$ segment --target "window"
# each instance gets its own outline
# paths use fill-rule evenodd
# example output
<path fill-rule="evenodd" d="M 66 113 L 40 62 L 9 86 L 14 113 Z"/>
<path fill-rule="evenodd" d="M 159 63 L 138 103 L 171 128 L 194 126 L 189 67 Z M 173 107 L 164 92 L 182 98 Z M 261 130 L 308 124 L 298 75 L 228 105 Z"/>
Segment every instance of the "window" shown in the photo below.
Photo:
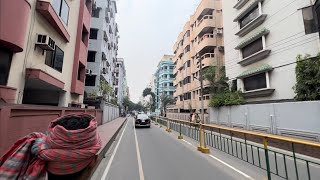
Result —
<path fill-rule="evenodd" d="M 90 39 L 97 39 L 98 33 L 98 29 L 92 29 L 91 27 L 90 32 Z"/>
<path fill-rule="evenodd" d="M 88 51 L 87 62 L 95 62 L 96 51 Z"/>
<path fill-rule="evenodd" d="M 180 97 L 180 101 L 183 101 L 183 96 L 178 96 Z"/>
<path fill-rule="evenodd" d="M 266 75 L 266 73 L 263 73 L 249 77 L 243 79 L 244 86 L 244 90 L 247 91 L 249 91 L 259 89 L 267 88 Z"/>
<path fill-rule="evenodd" d="M 186 53 L 190 51 L 190 45 L 186 46 L 184 53 L 185 52 Z"/>
<path fill-rule="evenodd" d="M 231 89 L 231 91 L 237 91 L 237 80 L 232 80 Z"/>
<path fill-rule="evenodd" d="M 184 79 L 184 84 L 192 83 L 191 82 L 191 77 L 189 76 Z"/>
<path fill-rule="evenodd" d="M 169 95 L 173 96 L 174 92 L 172 90 L 171 92 L 170 90 Z"/>
<path fill-rule="evenodd" d="M 187 100 L 191 99 L 191 92 L 187 93 L 184 94 L 184 99 Z"/>
<path fill-rule="evenodd" d="M 12 53 L 3 49 L 0 49 L 0 85 L 7 85 L 7 82 L 10 70 L 12 58 Z"/>
<path fill-rule="evenodd" d="M 87 75 L 86 78 L 85 82 L 85 86 L 95 86 L 96 82 L 95 84 L 96 80 L 96 75 Z"/>
<path fill-rule="evenodd" d="M 68 25 L 69 8 L 69 7 L 65 0 L 53 0 L 52 3 L 52 5 L 58 16 L 60 16 L 62 20 L 63 20 L 66 25 Z"/>
<path fill-rule="evenodd" d="M 242 53 L 242 57 L 245 58 L 253 54 L 262 50 L 263 50 L 262 37 L 246 46 L 241 49 Z"/>
<path fill-rule="evenodd" d="M 170 69 L 174 69 L 174 66 L 170 66 Z"/>
<path fill-rule="evenodd" d="M 309 6 L 311 7 L 303 8 L 302 11 L 304 24 L 305 30 L 305 34 L 308 34 L 315 33 L 319 30 L 317 30 L 317 26 L 315 18 L 315 12 L 313 10 L 313 6 Z"/>
<path fill-rule="evenodd" d="M 257 17 L 258 17 L 259 13 L 259 7 L 257 6 L 249 12 L 243 17 L 239 20 L 240 26 L 240 28 L 242 28 L 246 25 L 248 24 Z"/>
<path fill-rule="evenodd" d="M 175 78 L 175 75 L 171 74 L 170 77 L 171 78 Z"/>
<path fill-rule="evenodd" d="M 190 67 L 190 61 L 189 59 L 186 63 L 187 67 Z"/>
<path fill-rule="evenodd" d="M 169 86 L 173 86 L 173 83 L 170 83 Z"/>
<path fill-rule="evenodd" d="M 55 51 L 46 51 L 46 53 L 45 64 L 60 72 L 62 72 L 63 65 L 64 53 L 58 46 L 55 46 Z"/>

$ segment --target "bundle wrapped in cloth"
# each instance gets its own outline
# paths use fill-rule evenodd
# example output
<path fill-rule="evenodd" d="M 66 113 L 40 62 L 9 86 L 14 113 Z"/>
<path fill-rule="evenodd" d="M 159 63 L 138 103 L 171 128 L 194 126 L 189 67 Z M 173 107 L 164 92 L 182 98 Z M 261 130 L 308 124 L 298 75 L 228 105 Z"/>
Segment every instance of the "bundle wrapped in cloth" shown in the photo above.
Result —
<path fill-rule="evenodd" d="M 44 179 L 47 171 L 52 176 L 67 175 L 71 175 L 80 172 L 90 164 L 94 159 L 96 154 L 101 148 L 101 141 L 97 131 L 97 123 L 94 117 L 88 114 L 71 114 L 59 118 L 52 121 L 49 126 L 47 135 L 40 133 L 32 133 L 16 142 L 12 148 L 0 159 L 0 180 L 5 179 Z"/>

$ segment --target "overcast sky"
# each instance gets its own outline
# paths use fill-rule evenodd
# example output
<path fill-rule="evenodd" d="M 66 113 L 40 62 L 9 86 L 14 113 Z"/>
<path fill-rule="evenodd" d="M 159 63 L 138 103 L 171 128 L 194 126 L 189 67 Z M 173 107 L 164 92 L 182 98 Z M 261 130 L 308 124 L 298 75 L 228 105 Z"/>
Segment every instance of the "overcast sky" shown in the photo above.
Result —
<path fill-rule="evenodd" d="M 127 74 L 127 79 L 130 90 L 130 99 L 134 102 L 138 102 L 144 88 L 146 88 L 163 54 L 172 54 L 173 52 L 172 48 L 178 35 L 181 32 L 184 25 L 189 19 L 190 15 L 192 15 L 200 2 L 200 0 L 117 0 L 118 9 L 118 13 L 116 17 L 119 27 L 120 38 L 119 43 L 119 57 L 124 57 Z"/>

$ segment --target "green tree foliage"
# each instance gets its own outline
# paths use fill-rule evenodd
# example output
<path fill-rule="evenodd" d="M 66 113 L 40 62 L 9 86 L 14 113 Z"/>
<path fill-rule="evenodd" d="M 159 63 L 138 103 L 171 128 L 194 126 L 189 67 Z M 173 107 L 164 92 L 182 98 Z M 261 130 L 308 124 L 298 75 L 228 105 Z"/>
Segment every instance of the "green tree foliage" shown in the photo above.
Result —
<path fill-rule="evenodd" d="M 99 92 L 101 93 L 103 97 L 107 99 L 107 101 L 109 101 L 109 97 L 113 94 L 113 88 L 108 84 L 109 83 L 103 80 L 100 80 Z"/>
<path fill-rule="evenodd" d="M 166 94 L 162 94 L 161 99 L 161 109 L 165 110 L 163 111 L 165 112 L 167 108 L 167 106 L 171 104 L 175 104 L 175 100 L 172 98 L 173 97 Z"/>
<path fill-rule="evenodd" d="M 219 68 L 221 69 L 216 69 L 218 68 L 213 66 L 208 68 L 207 68 L 204 73 L 204 79 L 209 81 L 210 83 L 210 90 L 212 98 L 209 104 L 209 106 L 214 107 L 237 105 L 243 104 L 245 101 L 243 97 L 241 92 L 232 90 L 229 89 L 229 86 L 227 82 L 228 80 L 225 73 L 225 68 L 223 67 Z"/>
<path fill-rule="evenodd" d="M 151 88 L 145 88 L 142 94 L 144 98 L 145 97 L 149 95 L 151 96 L 151 102 L 150 107 L 151 111 L 155 111 L 156 101 L 156 97 L 155 99 L 156 95 L 152 92 Z"/>
<path fill-rule="evenodd" d="M 310 55 L 303 56 L 298 54 L 297 58 L 296 75 L 296 85 L 294 86 L 294 90 L 296 94 L 295 99 L 299 101 L 305 101 L 320 100 L 320 54 L 317 55 L 319 56 L 310 59 Z"/>

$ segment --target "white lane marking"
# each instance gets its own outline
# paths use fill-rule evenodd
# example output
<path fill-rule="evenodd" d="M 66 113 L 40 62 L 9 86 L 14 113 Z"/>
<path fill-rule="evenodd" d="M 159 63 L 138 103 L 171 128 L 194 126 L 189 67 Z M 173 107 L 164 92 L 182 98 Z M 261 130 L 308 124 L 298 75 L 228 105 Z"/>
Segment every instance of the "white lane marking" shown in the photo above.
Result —
<path fill-rule="evenodd" d="M 134 128 L 135 143 L 136 145 L 137 158 L 138 162 L 139 172 L 140 180 L 144 180 L 145 178 L 144 179 L 144 174 L 142 166 L 141 158 L 140 153 L 138 141 L 136 133 L 136 129 Z M 135 125 L 135 121 L 133 121 L 133 128 Z"/>
<path fill-rule="evenodd" d="M 210 154 L 209 156 L 214 159 L 228 167 L 242 175 L 247 178 L 251 180 L 255 180 L 253 178 L 241 171 L 225 162 L 214 156 Z M 181 140 L 188 144 L 194 147 L 195 147 L 193 144 L 183 139 Z"/>
<path fill-rule="evenodd" d="M 183 139 L 181 140 L 183 141 L 192 146 L 193 146 L 191 143 Z"/>
<path fill-rule="evenodd" d="M 241 171 L 225 162 L 221 160 L 216 157 L 212 156 L 214 155 L 209 155 L 210 157 L 218 161 L 228 167 L 242 175 L 249 179 L 254 180 L 253 178 Z"/>
<path fill-rule="evenodd" d="M 128 122 L 126 122 L 126 125 L 121 135 L 115 148 L 109 161 L 105 170 L 101 179 L 101 180 L 105 180 L 109 171 L 115 155 L 119 146 L 120 143 L 122 139 L 124 133 L 128 124 Z"/>

